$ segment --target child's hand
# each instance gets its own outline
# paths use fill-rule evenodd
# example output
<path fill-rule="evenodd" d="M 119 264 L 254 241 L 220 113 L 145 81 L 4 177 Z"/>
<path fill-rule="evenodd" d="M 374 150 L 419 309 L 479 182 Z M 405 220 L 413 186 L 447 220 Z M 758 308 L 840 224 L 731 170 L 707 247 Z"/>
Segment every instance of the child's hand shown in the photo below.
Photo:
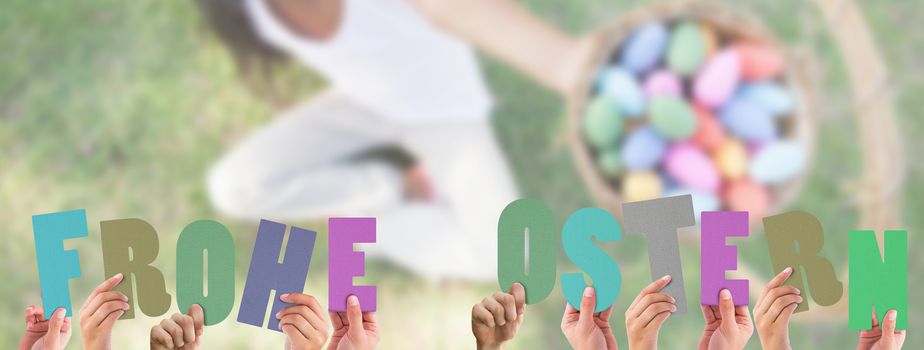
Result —
<path fill-rule="evenodd" d="M 612 307 L 608 308 L 600 313 L 594 314 L 596 299 L 594 287 L 587 286 L 584 291 L 579 311 L 573 308 L 570 304 L 566 303 L 566 308 L 562 319 L 561 328 L 572 348 L 579 350 L 604 349 L 613 350 L 618 348 L 609 323 Z"/>
<path fill-rule="evenodd" d="M 511 340 L 516 334 L 523 320 L 526 296 L 524 287 L 519 283 L 514 283 L 508 293 L 498 292 L 491 296 L 483 299 L 481 303 L 475 304 L 472 309 L 472 331 L 476 339 L 477 349 L 500 349 L 506 341 Z"/>
<path fill-rule="evenodd" d="M 743 349 L 753 333 L 753 325 L 746 305 L 735 306 L 730 291 L 722 289 L 720 293 L 719 307 L 713 306 L 701 305 L 706 325 L 703 336 L 699 343 L 698 349 L 718 349 L 729 350 Z"/>
<path fill-rule="evenodd" d="M 347 312 L 342 312 L 330 313 L 334 330 L 328 350 L 340 349 L 338 350 L 370 350 L 375 348 L 380 340 L 380 334 L 374 312 L 362 312 L 359 300 L 356 296 L 350 295 L 347 300 Z"/>
<path fill-rule="evenodd" d="M 310 295 L 299 293 L 288 293 L 280 296 L 280 300 L 294 305 L 283 309 L 274 316 L 280 320 L 280 328 L 286 335 L 285 350 L 321 350 L 328 337 L 328 324 L 324 317 L 324 311 L 316 298 Z"/>
<path fill-rule="evenodd" d="M 625 315 L 629 349 L 657 349 L 658 334 L 662 323 L 676 310 L 675 299 L 666 294 L 658 292 L 670 282 L 671 276 L 665 276 L 660 279 L 651 283 L 642 290 L 628 308 Z"/>
<path fill-rule="evenodd" d="M 792 286 L 783 285 L 784 281 L 790 277 L 793 271 L 791 267 L 787 267 L 769 282 L 763 290 L 753 309 L 759 336 L 763 349 L 771 350 L 784 349 L 791 349 L 788 332 L 790 319 L 795 309 L 803 300 L 798 289 Z"/>
<path fill-rule="evenodd" d="M 150 349 L 154 350 L 171 349 L 194 350 L 200 345 L 200 338 L 203 333 L 204 323 L 204 313 L 202 307 L 196 304 L 192 304 L 185 315 L 177 313 L 168 318 L 163 319 L 160 323 L 152 327 L 150 334 Z"/>
<path fill-rule="evenodd" d="M 79 313 L 81 332 L 85 350 L 109 350 L 111 346 L 111 333 L 115 323 L 129 307 L 128 299 L 124 294 L 111 290 L 123 280 L 123 275 L 120 273 L 106 280 L 94 289 L 84 304 Z"/>
<path fill-rule="evenodd" d="M 905 340 L 906 334 L 906 330 L 895 330 L 897 314 L 897 310 L 890 310 L 886 313 L 881 330 L 878 322 L 878 318 L 875 312 L 873 314 L 872 329 L 860 331 L 859 341 L 857 347 L 858 350 L 868 350 L 872 349 L 881 350 L 894 350 L 901 349 Z"/>
<path fill-rule="evenodd" d="M 67 344 L 71 336 L 71 330 L 70 317 L 65 318 L 66 310 L 62 308 L 57 309 L 50 320 L 44 319 L 44 312 L 42 308 L 32 305 L 26 309 L 26 330 L 21 340 L 19 349 L 24 350 L 28 349 L 57 350 L 63 349 Z"/>

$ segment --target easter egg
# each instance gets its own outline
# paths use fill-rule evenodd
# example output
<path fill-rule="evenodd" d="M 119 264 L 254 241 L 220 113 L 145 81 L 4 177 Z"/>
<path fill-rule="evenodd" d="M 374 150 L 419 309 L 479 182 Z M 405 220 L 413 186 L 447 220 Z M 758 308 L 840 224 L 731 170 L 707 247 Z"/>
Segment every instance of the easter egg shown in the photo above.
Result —
<path fill-rule="evenodd" d="M 793 98 L 787 90 L 783 88 L 778 84 L 770 81 L 745 84 L 738 93 L 738 98 L 745 100 L 758 105 L 765 109 L 775 117 L 784 115 L 792 111 L 794 104 Z"/>
<path fill-rule="evenodd" d="M 759 222 L 769 210 L 770 202 L 770 196 L 766 188 L 748 179 L 742 179 L 730 182 L 723 192 L 723 199 L 728 209 L 732 211 L 748 211 L 751 223 Z"/>
<path fill-rule="evenodd" d="M 693 135 L 696 130 L 697 124 L 697 119 L 689 105 L 678 97 L 666 95 L 652 97 L 649 114 L 649 117 L 654 128 L 662 135 L 666 138 L 672 140 L 678 140 L 685 139 Z"/>
<path fill-rule="evenodd" d="M 583 129 L 586 140 L 592 145 L 600 149 L 611 147 L 616 145 L 622 129 L 623 120 L 618 112 L 618 108 L 614 101 L 604 95 L 599 95 L 590 102 L 585 111 Z"/>
<path fill-rule="evenodd" d="M 692 198 L 695 216 L 698 217 L 701 212 L 706 211 L 715 211 L 721 209 L 721 203 L 718 197 L 714 194 L 707 192 L 694 190 L 687 188 L 679 187 L 681 188 L 675 188 L 668 190 L 663 197 L 668 197 L 686 195 L 691 195 Z"/>
<path fill-rule="evenodd" d="M 689 21 L 685 21 L 676 25 L 671 34 L 667 55 L 667 66 L 673 71 L 683 76 L 687 76 L 691 75 L 698 70 L 705 60 L 706 54 L 706 43 L 702 31 L 697 23 Z"/>
<path fill-rule="evenodd" d="M 792 179 L 801 172 L 805 165 L 806 159 L 806 155 L 803 147 L 798 143 L 791 141 L 778 141 L 766 144 L 757 152 L 749 168 L 749 174 L 756 182 L 766 184 L 778 184 Z"/>
<path fill-rule="evenodd" d="M 718 189 L 720 180 L 719 175 L 707 155 L 700 149 L 690 143 L 679 143 L 672 146 L 665 155 L 664 167 L 668 174 L 680 184 L 691 189 L 712 192 Z"/>
<path fill-rule="evenodd" d="M 651 126 L 642 126 L 632 131 L 626 138 L 622 148 L 622 161 L 626 168 L 633 170 L 641 170 L 653 168 L 660 162 L 667 147 L 666 141 Z"/>
<path fill-rule="evenodd" d="M 628 72 L 620 68 L 612 67 L 608 67 L 605 71 L 601 85 L 601 90 L 602 94 L 608 96 L 614 100 L 619 108 L 623 115 L 634 117 L 640 116 L 644 112 L 645 100 L 639 84 L 635 78 Z"/>
<path fill-rule="evenodd" d="M 632 202 L 657 198 L 661 196 L 662 188 L 661 180 L 656 173 L 649 171 L 642 171 L 640 172 L 630 172 L 623 178 L 622 185 L 622 193 L 626 202 Z"/>
<path fill-rule="evenodd" d="M 784 64 L 784 58 L 781 51 L 768 45 L 757 43 L 743 43 L 735 45 L 735 49 L 741 58 L 741 63 L 742 77 L 747 80 L 763 80 L 772 78 L 779 75 L 782 71 Z"/>
<path fill-rule="evenodd" d="M 659 62 L 664 54 L 666 48 L 668 36 L 668 29 L 662 22 L 653 21 L 645 24 L 634 31 L 623 48 L 622 54 L 620 58 L 620 64 L 632 73 L 639 74 L 643 74 L 655 67 Z"/>
<path fill-rule="evenodd" d="M 617 149 L 609 149 L 599 153 L 597 157 L 597 165 L 601 172 L 605 175 L 612 178 L 617 176 L 623 171 L 623 166 L 620 151 Z"/>
<path fill-rule="evenodd" d="M 654 96 L 663 95 L 667 95 L 680 96 L 682 88 L 680 80 L 678 76 L 671 72 L 666 70 L 661 70 L 653 73 L 648 76 L 644 84 L 644 92 L 649 98 Z"/>
<path fill-rule="evenodd" d="M 734 93 L 739 80 L 740 70 L 740 61 L 737 53 L 733 50 L 726 49 L 721 51 L 707 61 L 705 65 L 699 72 L 694 79 L 693 92 L 695 98 L 698 103 L 708 107 L 715 107 L 723 105 Z"/>
<path fill-rule="evenodd" d="M 702 108 L 694 108 L 697 119 L 697 128 L 690 141 L 703 149 L 711 151 L 720 146 L 726 138 L 725 132 L 719 120 L 707 110 Z"/>
<path fill-rule="evenodd" d="M 719 45 L 719 41 L 718 36 L 716 32 L 710 25 L 706 24 L 700 24 L 700 29 L 703 34 L 705 50 L 705 55 L 707 58 L 715 54 L 717 50 Z"/>
<path fill-rule="evenodd" d="M 725 126 L 729 133 L 750 142 L 765 142 L 774 140 L 777 136 L 777 127 L 774 119 L 768 111 L 755 104 L 748 101 L 736 98 L 731 101 L 720 110 L 720 121 Z"/>
<path fill-rule="evenodd" d="M 721 175 L 725 178 L 733 180 L 738 179 L 747 174 L 748 170 L 748 160 L 747 151 L 745 145 L 740 141 L 729 137 L 713 154 L 713 160 Z"/>

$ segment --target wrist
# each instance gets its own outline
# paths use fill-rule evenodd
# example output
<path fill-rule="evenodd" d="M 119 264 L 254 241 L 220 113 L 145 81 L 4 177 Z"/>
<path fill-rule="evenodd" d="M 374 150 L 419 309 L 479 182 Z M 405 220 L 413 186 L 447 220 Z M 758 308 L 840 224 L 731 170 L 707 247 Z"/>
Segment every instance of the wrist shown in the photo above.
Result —
<path fill-rule="evenodd" d="M 791 350 L 791 347 L 787 339 L 779 339 L 769 338 L 765 340 L 761 339 L 761 345 L 764 350 Z"/>
<path fill-rule="evenodd" d="M 83 349 L 86 350 L 110 350 L 110 344 L 101 341 L 95 340 L 84 340 L 83 345 Z"/>
<path fill-rule="evenodd" d="M 499 350 L 503 348 L 503 344 L 502 342 L 498 343 L 484 343 L 480 341 L 476 342 L 476 349 L 481 350 Z"/>
<path fill-rule="evenodd" d="M 648 340 L 650 339 L 629 339 L 628 344 L 629 342 L 629 349 L 636 350 L 653 350 L 657 349 L 657 339 L 655 336 L 654 339 Z"/>

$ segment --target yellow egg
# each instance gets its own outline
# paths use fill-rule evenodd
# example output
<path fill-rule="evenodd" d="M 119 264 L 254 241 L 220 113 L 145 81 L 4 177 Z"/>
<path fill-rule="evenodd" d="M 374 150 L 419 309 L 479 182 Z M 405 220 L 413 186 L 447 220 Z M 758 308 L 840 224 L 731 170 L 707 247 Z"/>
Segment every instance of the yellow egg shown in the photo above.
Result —
<path fill-rule="evenodd" d="M 710 57 L 717 51 L 718 45 L 718 39 L 716 31 L 709 25 L 700 23 L 699 28 L 703 34 L 705 50 L 706 57 Z"/>
<path fill-rule="evenodd" d="M 623 178 L 622 185 L 622 193 L 624 197 L 624 201 L 629 202 L 653 199 L 660 197 L 662 193 L 662 185 L 660 177 L 656 173 L 649 171 L 642 171 L 640 172 L 630 172 Z"/>
<path fill-rule="evenodd" d="M 746 149 L 744 144 L 739 140 L 731 138 L 727 138 L 713 153 L 713 161 L 718 169 L 720 174 L 726 179 L 735 180 L 744 176 L 747 172 L 748 162 Z"/>

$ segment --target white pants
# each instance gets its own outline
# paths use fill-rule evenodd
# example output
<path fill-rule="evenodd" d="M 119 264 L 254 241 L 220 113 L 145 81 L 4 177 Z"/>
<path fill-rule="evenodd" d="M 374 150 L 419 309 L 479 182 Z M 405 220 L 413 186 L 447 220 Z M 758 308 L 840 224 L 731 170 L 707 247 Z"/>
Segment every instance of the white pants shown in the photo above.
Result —
<path fill-rule="evenodd" d="M 377 242 L 364 248 L 370 258 L 383 257 L 431 279 L 456 278 L 487 281 L 496 278 L 496 234 L 498 217 L 505 206 L 517 197 L 517 192 L 489 121 L 442 122 L 418 126 L 399 125 L 357 104 L 338 92 L 327 92 L 305 105 L 295 108 L 258 130 L 222 158 L 211 170 L 208 180 L 208 192 L 214 207 L 223 214 L 242 219 L 310 220 L 325 219 L 329 216 L 377 216 Z M 374 159 L 358 160 L 355 156 L 367 150 L 390 144 L 399 145 L 417 159 L 430 175 L 436 194 L 434 201 L 412 201 L 405 198 L 401 171 L 393 165 Z"/>

